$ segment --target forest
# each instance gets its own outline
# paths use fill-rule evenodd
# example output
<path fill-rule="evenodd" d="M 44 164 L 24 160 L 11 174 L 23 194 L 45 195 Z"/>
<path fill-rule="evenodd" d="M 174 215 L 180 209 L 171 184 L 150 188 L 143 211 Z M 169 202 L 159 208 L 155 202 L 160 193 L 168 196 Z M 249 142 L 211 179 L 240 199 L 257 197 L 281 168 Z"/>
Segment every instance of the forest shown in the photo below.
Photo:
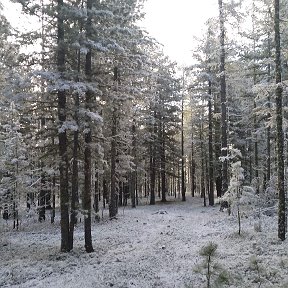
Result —
<path fill-rule="evenodd" d="M 217 0 L 218 16 L 207 20 L 203 32 L 191 54 L 194 64 L 181 66 L 164 54 L 162 45 L 141 26 L 146 0 L 0 0 L 0 197 L 0 259 L 0 287 L 133 287 L 288 287 L 288 245 L 286 241 L 287 223 L 287 185 L 288 135 L 287 131 L 288 37 L 288 2 L 284 0 Z M 20 30 L 10 24 L 4 12 L 7 2 L 17 3 L 21 9 L 21 17 L 31 22 Z"/>

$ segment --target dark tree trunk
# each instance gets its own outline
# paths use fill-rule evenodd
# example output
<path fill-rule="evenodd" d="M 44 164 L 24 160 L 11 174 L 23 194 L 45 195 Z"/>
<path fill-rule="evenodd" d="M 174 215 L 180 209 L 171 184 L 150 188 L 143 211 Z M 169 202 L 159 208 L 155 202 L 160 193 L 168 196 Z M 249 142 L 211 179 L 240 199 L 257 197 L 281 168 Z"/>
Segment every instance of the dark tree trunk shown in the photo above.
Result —
<path fill-rule="evenodd" d="M 161 164 L 161 202 L 166 202 L 166 165 L 165 148 L 164 129 L 164 125 L 162 122 L 162 127 L 160 128 L 161 138 L 161 148 L 160 146 L 161 152 L 160 158 Z"/>
<path fill-rule="evenodd" d="M 73 249 L 74 227 L 76 225 L 77 221 L 77 211 L 79 203 L 78 188 L 78 154 L 79 138 L 79 134 L 78 130 L 74 132 L 73 139 L 73 151 L 72 172 L 72 176 L 71 183 L 72 181 L 71 194 L 71 202 L 70 223 L 70 240 L 71 250 Z M 74 115 L 76 123 L 78 124 L 78 117 L 79 101 L 79 97 L 77 94 L 75 97 L 75 110 Z"/>
<path fill-rule="evenodd" d="M 99 179 L 99 175 L 98 171 L 95 175 L 95 181 L 94 186 L 95 186 L 94 203 L 94 209 L 95 213 L 98 213 L 99 211 L 99 203 L 100 189 L 99 185 L 100 183 Z"/>
<path fill-rule="evenodd" d="M 116 208 L 117 203 L 116 198 L 117 198 L 116 189 L 116 138 L 115 140 L 116 134 L 116 114 L 115 110 L 113 110 L 112 121 L 112 130 L 111 151 L 111 187 L 109 203 L 109 215 L 110 219 L 112 219 L 116 217 L 117 213 L 117 206 Z"/>
<path fill-rule="evenodd" d="M 182 94 L 181 109 L 181 189 L 182 201 L 186 201 L 186 192 L 185 173 L 185 166 L 184 147 L 184 93 Z M 184 88 L 184 74 L 183 76 L 183 90 Z"/>
<path fill-rule="evenodd" d="M 196 184 L 195 182 L 196 164 L 194 157 L 194 138 L 192 133 L 191 146 L 191 166 L 190 170 L 191 176 L 190 175 L 191 189 L 191 194 L 193 198 L 195 196 Z"/>
<path fill-rule="evenodd" d="M 58 129 L 59 147 L 59 155 L 60 159 L 59 163 L 60 191 L 60 200 L 61 222 L 61 251 L 66 252 L 70 251 L 69 238 L 69 204 L 68 181 L 68 169 L 67 146 L 67 139 L 66 130 L 62 127 L 66 120 L 66 115 L 67 111 L 66 104 L 66 93 L 64 90 L 60 90 L 57 92 L 58 96 L 58 116 L 59 124 L 60 128 Z M 58 46 L 57 53 L 57 67 L 59 72 L 62 78 L 65 71 L 65 56 L 64 35 L 63 6 L 64 8 L 63 0 L 57 0 L 57 42 Z"/>
<path fill-rule="evenodd" d="M 90 122 L 91 121 L 86 115 L 86 126 L 84 156 L 84 185 L 83 198 L 84 222 L 85 246 L 86 252 L 89 253 L 94 251 L 92 243 L 91 226 L 91 200 L 92 192 L 91 194 L 92 186 L 92 167 L 91 152 L 92 134 Z M 87 39 L 89 40 L 92 34 L 92 18 L 91 13 L 93 0 L 87 0 L 87 11 L 86 34 Z M 91 47 L 88 47 L 88 53 L 86 54 L 85 69 L 85 74 L 88 82 L 92 81 L 91 80 L 92 74 L 92 51 Z M 86 110 L 90 112 L 92 101 L 92 91 L 88 90 L 86 93 L 85 106 Z"/>
<path fill-rule="evenodd" d="M 56 192 L 55 190 L 56 188 L 56 178 L 55 173 L 52 178 L 52 203 L 51 220 L 52 225 L 55 221 L 55 216 L 56 212 L 55 210 L 56 202 L 55 204 L 56 200 L 56 194 L 55 196 Z"/>
<path fill-rule="evenodd" d="M 277 148 L 277 165 L 278 187 L 279 198 L 278 215 L 278 235 L 279 239 L 283 241 L 285 240 L 286 226 L 286 215 L 285 194 L 284 163 L 284 146 L 283 123 L 282 100 L 282 91 L 283 89 L 281 83 L 282 82 L 281 75 L 281 52 L 280 29 L 280 20 L 279 15 L 280 9 L 279 4 L 279 0 L 274 0 L 275 15 L 274 18 L 275 40 L 275 51 L 276 49 L 275 58 L 275 62 L 276 66 L 275 68 L 276 92 L 275 90 L 276 98 L 276 114 Z"/>
<path fill-rule="evenodd" d="M 209 122 L 208 127 L 209 137 L 208 142 L 209 142 L 208 146 L 209 152 L 208 151 L 209 157 L 208 165 L 209 169 L 209 205 L 212 206 L 214 205 L 214 168 L 213 149 L 213 124 L 212 105 L 212 87 L 211 80 L 209 80 L 208 87 L 209 85 L 208 93 L 209 97 L 208 102 L 208 112 Z"/>
<path fill-rule="evenodd" d="M 224 19 L 223 2 L 222 0 L 218 0 L 219 10 L 220 34 L 220 89 L 221 111 L 221 156 L 223 157 L 222 168 L 222 196 L 228 189 L 228 162 L 227 157 L 228 153 L 227 136 L 227 101 L 226 92 L 225 59 L 225 34 Z"/>
<path fill-rule="evenodd" d="M 156 149 L 155 144 L 156 146 L 155 140 L 157 132 L 157 125 L 155 120 L 155 123 L 152 125 L 151 134 L 153 134 L 153 140 L 151 144 L 150 145 L 150 205 L 155 205 L 156 201 L 155 202 L 156 186 Z M 154 110 L 154 119 L 156 119 L 156 113 Z"/>
<path fill-rule="evenodd" d="M 111 138 L 111 187 L 109 203 L 109 215 L 110 219 L 112 219 L 116 217 L 117 213 L 117 203 L 116 182 L 116 159 L 117 155 L 116 146 L 117 122 L 116 107 L 113 107 L 112 116 Z M 115 88 L 116 92 L 118 89 L 118 85 L 120 81 L 118 67 L 114 67 L 114 81 L 116 89 Z"/>
<path fill-rule="evenodd" d="M 270 144 L 271 136 L 271 129 L 269 125 L 267 128 L 266 134 L 267 136 L 267 152 L 266 171 L 266 178 L 264 184 L 264 189 L 266 190 L 270 182 L 271 176 L 271 142 Z M 268 56 L 270 59 L 272 55 L 271 50 L 271 45 L 270 32 L 268 35 Z M 267 98 L 269 112 L 268 113 L 268 121 L 271 116 L 271 112 L 270 114 L 271 108 L 271 98 L 269 93 L 268 95 L 268 100 Z M 268 83 L 272 82 L 271 81 L 271 66 L 269 63 L 267 68 L 268 79 Z"/>
<path fill-rule="evenodd" d="M 137 158 L 136 151 L 136 137 L 135 132 L 136 134 L 136 128 L 135 123 L 133 123 L 132 128 L 132 133 L 133 137 L 132 144 L 132 154 L 134 158 L 134 162 L 135 166 L 133 173 L 132 171 L 131 180 L 131 192 L 130 190 L 132 208 L 136 208 L 136 189 L 137 167 L 137 161 L 136 156 Z"/>
<path fill-rule="evenodd" d="M 257 122 L 256 110 L 257 106 L 255 98 L 254 100 L 254 120 L 253 118 L 254 124 L 254 168 L 255 172 L 256 188 L 256 194 L 259 194 L 259 165 L 258 146 L 258 142 L 257 131 L 258 127 Z M 254 64 L 253 71 L 253 84 L 255 85 L 257 84 L 256 71 L 256 64 Z M 256 57 L 256 41 L 254 38 L 253 45 L 253 52 Z M 253 34 L 255 33 L 254 24 L 253 22 Z M 256 63 L 257 59 L 254 59 L 255 63 Z M 253 5 L 254 7 L 254 2 Z"/>
<path fill-rule="evenodd" d="M 155 189 L 156 179 L 155 162 L 154 147 L 151 147 L 154 145 L 152 144 L 150 149 L 151 153 L 150 158 L 150 205 L 155 205 Z"/>
<path fill-rule="evenodd" d="M 78 191 L 79 187 L 78 174 L 78 159 L 79 136 L 79 132 L 77 129 L 73 134 L 73 157 L 72 164 L 71 195 L 71 200 L 70 223 L 70 246 L 71 250 L 73 249 L 74 235 L 74 228 L 77 222 L 77 211 L 79 207 L 79 198 Z M 79 128 L 79 121 L 78 116 L 80 103 L 79 100 L 79 96 L 77 92 L 75 96 L 74 111 L 74 117 L 75 121 Z M 80 51 L 77 51 L 77 72 L 80 73 Z M 79 79 L 78 75 L 76 80 L 78 83 Z"/>

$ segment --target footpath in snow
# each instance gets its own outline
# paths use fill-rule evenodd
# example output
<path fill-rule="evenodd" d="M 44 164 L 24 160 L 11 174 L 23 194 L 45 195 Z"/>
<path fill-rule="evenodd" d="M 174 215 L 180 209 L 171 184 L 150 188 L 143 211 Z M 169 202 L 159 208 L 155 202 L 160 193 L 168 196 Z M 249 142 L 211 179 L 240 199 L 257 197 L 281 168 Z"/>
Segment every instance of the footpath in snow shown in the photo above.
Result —
<path fill-rule="evenodd" d="M 172 199 L 167 203 L 158 203 L 154 206 L 150 206 L 143 203 L 135 209 L 128 207 L 119 209 L 119 214 L 116 220 L 108 220 L 107 211 L 104 211 L 104 218 L 98 223 L 93 223 L 92 233 L 95 252 L 90 254 L 85 253 L 83 229 L 81 222 L 76 228 L 74 250 L 70 253 L 60 253 L 60 232 L 59 221 L 53 225 L 48 222 L 38 223 L 30 218 L 23 219 L 19 231 L 10 230 L 11 225 L 2 219 L 0 223 L 0 287 L 38 288 L 42 287 L 65 288 L 98 288 L 111 287 L 124 288 L 128 287 L 147 288 L 159 287 L 168 288 L 207 287 L 205 275 L 195 271 L 197 267 L 204 259 L 199 254 L 200 248 L 212 241 L 218 245 L 215 261 L 223 267 L 230 276 L 230 283 L 224 287 L 288 287 L 288 249 L 287 240 L 282 242 L 277 239 L 277 217 L 261 216 L 261 229 L 255 229 L 260 220 L 252 215 L 242 219 L 242 235 L 237 234 L 238 226 L 236 217 L 219 211 L 219 206 L 211 207 L 203 207 L 203 199 L 187 197 L 187 202 L 182 202 L 177 199 Z"/>

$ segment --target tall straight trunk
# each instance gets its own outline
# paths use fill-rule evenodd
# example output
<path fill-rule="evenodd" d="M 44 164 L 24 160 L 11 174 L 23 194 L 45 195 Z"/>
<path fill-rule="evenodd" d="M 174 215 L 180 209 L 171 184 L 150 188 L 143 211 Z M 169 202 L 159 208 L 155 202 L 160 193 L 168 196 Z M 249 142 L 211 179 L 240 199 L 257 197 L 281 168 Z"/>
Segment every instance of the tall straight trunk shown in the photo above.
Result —
<path fill-rule="evenodd" d="M 221 111 L 221 147 L 222 165 L 222 190 L 221 194 L 223 195 L 228 189 L 228 162 L 227 157 L 228 153 L 227 138 L 227 100 L 226 91 L 225 58 L 225 34 L 224 19 L 223 2 L 222 0 L 218 0 L 219 11 L 220 33 L 220 89 Z"/>
<path fill-rule="evenodd" d="M 151 134 L 153 134 L 153 140 L 150 144 L 150 205 L 155 205 L 156 201 L 155 202 L 156 194 L 156 142 L 155 144 L 157 132 L 157 124 L 155 120 L 151 128 Z M 154 119 L 156 119 L 157 114 L 155 110 L 154 113 Z"/>
<path fill-rule="evenodd" d="M 99 178 L 100 176 L 98 172 L 96 172 L 95 175 L 94 192 L 95 190 L 94 199 L 94 212 L 97 213 L 99 212 L 99 208 L 100 188 L 100 183 Z"/>
<path fill-rule="evenodd" d="M 117 213 L 117 206 L 116 179 L 116 138 L 115 140 L 117 130 L 116 127 L 116 123 L 117 121 L 116 116 L 116 112 L 117 111 L 113 110 L 112 121 L 112 129 L 111 134 L 112 138 L 111 143 L 111 187 L 109 203 L 109 215 L 110 219 L 112 219 L 116 217 Z"/>
<path fill-rule="evenodd" d="M 112 116 L 111 138 L 111 181 L 109 205 L 109 215 L 110 219 L 112 219 L 116 217 L 117 213 L 117 203 L 116 182 L 116 159 L 117 155 L 116 146 L 117 122 L 117 120 L 116 107 L 113 107 Z M 118 85 L 120 80 L 118 67 L 114 67 L 114 77 L 115 89 L 117 92 L 118 88 Z"/>
<path fill-rule="evenodd" d="M 283 89 L 281 83 L 282 82 L 281 75 L 281 57 L 280 24 L 280 16 L 279 18 L 280 9 L 279 0 L 274 0 L 274 4 L 275 14 L 274 19 L 275 41 L 275 65 L 276 63 L 275 71 L 276 89 L 275 93 L 276 97 L 276 114 L 277 148 L 277 165 L 278 187 L 279 200 L 278 213 L 278 235 L 279 239 L 283 241 L 285 240 L 286 226 L 285 198 L 284 181 L 284 141 L 283 128 L 282 95 L 282 91 Z"/>
<path fill-rule="evenodd" d="M 39 196 L 38 203 L 39 208 L 38 211 L 38 221 L 41 222 L 46 220 L 46 198 L 47 184 L 45 172 L 43 171 L 44 165 L 43 160 L 40 160 L 41 178 L 40 192 L 38 198 Z M 43 116 L 40 121 L 40 125 L 41 129 L 44 129 L 45 123 L 45 119 Z M 43 148 L 41 148 L 41 152 L 44 153 Z M 41 91 L 43 96 L 44 91 Z"/>
<path fill-rule="evenodd" d="M 70 223 L 70 246 L 71 250 L 73 249 L 74 235 L 74 228 L 77 222 L 77 211 L 79 204 L 79 197 L 78 192 L 79 184 L 78 177 L 79 179 L 78 173 L 79 175 L 78 166 L 78 156 L 79 136 L 79 132 L 77 129 L 73 134 L 73 153 L 72 168 L 71 191 L 71 200 Z M 75 96 L 74 111 L 74 119 L 77 125 L 79 126 L 79 121 L 78 117 L 79 109 L 80 105 L 78 92 Z M 77 72 L 80 73 L 80 51 L 77 51 L 77 59 L 78 63 Z M 77 77 L 76 81 L 79 81 L 79 78 Z"/>
<path fill-rule="evenodd" d="M 208 163 L 209 183 L 209 205 L 212 206 L 214 205 L 214 168 L 213 149 L 213 124 L 212 105 L 212 87 L 211 80 L 209 80 L 208 85 L 208 93 L 209 97 L 208 104 L 208 119 L 209 117 L 208 130 L 209 135 L 208 140 L 208 149 L 209 159 Z"/>
<path fill-rule="evenodd" d="M 151 150 L 155 148 L 151 147 L 150 149 L 151 153 L 150 158 L 150 205 L 155 205 L 155 191 L 156 177 L 155 160 L 154 150 Z M 154 144 L 150 145 L 153 146 L 153 145 Z"/>
<path fill-rule="evenodd" d="M 215 159 L 218 161 L 215 161 L 215 182 L 217 197 L 221 197 L 222 193 L 222 181 L 221 164 L 219 160 L 219 158 L 221 155 L 221 128 L 220 120 L 216 119 L 214 121 L 214 137 L 215 155 Z M 215 94 L 214 99 L 214 113 L 216 114 L 220 114 L 220 106 L 219 95 Z"/>
<path fill-rule="evenodd" d="M 60 90 L 57 92 L 58 98 L 58 117 L 60 129 L 58 129 L 59 149 L 59 155 L 60 159 L 59 164 L 60 190 L 60 200 L 61 222 L 61 251 L 66 252 L 70 251 L 69 238 L 69 204 L 68 181 L 68 168 L 67 145 L 67 137 L 66 130 L 62 127 L 66 120 L 67 109 L 66 106 L 66 93 L 64 90 Z M 57 52 L 57 68 L 62 78 L 65 71 L 65 57 L 64 34 L 64 27 L 62 11 L 64 6 L 63 0 L 57 0 L 57 43 L 58 47 Z"/>
<path fill-rule="evenodd" d="M 86 124 L 84 156 L 84 180 L 83 203 L 83 209 L 85 214 L 84 223 L 85 247 L 86 252 L 89 253 L 94 251 L 92 243 L 91 226 L 91 200 L 92 192 L 91 194 L 92 186 L 92 169 L 91 150 L 92 134 L 90 120 L 86 115 Z M 92 18 L 91 14 L 92 6 L 92 0 L 87 0 L 87 16 L 88 14 L 86 25 L 86 36 L 89 41 L 92 34 Z M 88 47 L 88 53 L 86 54 L 85 67 L 85 73 L 87 81 L 90 82 L 92 75 L 92 54 L 91 47 Z M 88 112 L 91 108 L 93 92 L 92 91 L 88 90 L 85 96 L 85 107 Z"/>
<path fill-rule="evenodd" d="M 133 120 L 132 129 L 132 133 L 133 137 L 132 144 L 132 154 L 134 158 L 135 164 L 134 162 L 135 166 L 134 170 L 132 173 L 131 182 L 132 180 L 131 187 L 131 196 L 132 208 L 136 208 L 136 196 L 137 178 L 137 172 L 136 149 L 136 127 L 134 122 Z"/>
<path fill-rule="evenodd" d="M 256 194 L 259 194 L 259 170 L 258 157 L 259 159 L 258 152 L 258 148 L 257 125 L 257 121 L 256 110 L 257 106 L 255 98 L 254 99 L 254 115 L 253 119 L 254 125 L 254 165 L 256 185 Z M 255 58 L 254 61 L 255 62 L 253 68 L 253 84 L 255 85 L 257 84 L 256 71 L 256 62 L 257 60 L 255 56 L 256 56 L 256 41 L 257 40 L 253 39 L 253 53 Z M 253 10 L 252 25 L 253 35 L 255 35 L 255 28 L 254 21 L 255 17 L 254 12 L 255 8 L 254 1 L 253 2 Z"/>
<path fill-rule="evenodd" d="M 51 214 L 51 223 L 52 225 L 55 221 L 56 211 L 56 190 L 55 192 L 56 188 L 56 178 L 55 173 L 52 178 L 52 205 L 51 209 L 52 207 Z"/>
<path fill-rule="evenodd" d="M 265 188 L 266 190 L 270 182 L 271 176 L 271 145 L 270 141 L 271 137 L 271 131 L 270 124 L 267 128 L 266 134 L 267 136 L 267 154 L 266 169 L 266 173 Z M 271 50 L 271 43 L 270 32 L 268 35 L 268 56 L 270 59 L 272 55 Z M 268 121 L 271 116 L 270 112 L 271 108 L 271 98 L 269 93 L 268 96 L 268 100 L 267 98 L 269 112 L 268 113 Z M 270 83 L 271 79 L 271 66 L 269 63 L 267 68 L 268 78 L 268 83 Z M 269 15 L 271 12 L 272 11 L 269 11 Z"/>
<path fill-rule="evenodd" d="M 191 177 L 190 175 L 191 189 L 191 196 L 193 197 L 195 196 L 196 184 L 195 178 L 196 170 L 196 163 L 194 157 L 195 156 L 194 149 L 194 138 L 193 133 L 192 131 L 191 140 L 191 166 L 190 171 Z"/>
<path fill-rule="evenodd" d="M 166 164 L 165 149 L 164 128 L 164 124 L 162 123 L 160 128 L 161 138 L 161 142 L 160 146 L 161 152 L 160 159 L 161 165 L 160 163 L 161 169 L 161 202 L 166 202 Z"/>
<path fill-rule="evenodd" d="M 199 136 L 200 141 L 200 145 L 201 161 L 201 178 L 200 182 L 201 188 L 201 197 L 203 197 L 203 204 L 205 208 L 207 206 L 206 201 L 205 177 L 205 155 L 204 150 L 203 127 L 203 123 L 201 123 L 200 134 L 200 138 Z M 203 120 L 203 117 L 202 118 Z"/>
<path fill-rule="evenodd" d="M 184 147 L 184 93 L 182 94 L 181 109 L 181 189 L 182 201 L 186 201 L 186 192 L 185 173 L 185 166 Z M 183 76 L 183 90 L 184 88 L 184 74 Z"/>

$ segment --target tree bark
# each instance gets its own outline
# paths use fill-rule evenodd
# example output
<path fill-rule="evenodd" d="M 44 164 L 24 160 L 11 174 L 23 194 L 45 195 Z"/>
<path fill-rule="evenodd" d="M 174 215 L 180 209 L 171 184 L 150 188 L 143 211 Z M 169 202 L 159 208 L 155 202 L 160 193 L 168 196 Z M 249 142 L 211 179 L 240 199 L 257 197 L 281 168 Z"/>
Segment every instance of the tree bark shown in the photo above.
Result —
<path fill-rule="evenodd" d="M 208 132 L 209 133 L 208 140 L 209 144 L 208 145 L 209 153 L 208 151 L 209 157 L 209 162 L 208 160 L 209 170 L 209 205 L 212 206 L 214 205 L 214 168 L 213 149 L 213 124 L 212 105 L 212 87 L 211 80 L 209 80 L 208 85 L 208 93 L 209 97 L 208 102 L 208 119 L 209 117 Z"/>
<path fill-rule="evenodd" d="M 228 153 L 227 136 L 227 100 L 226 91 L 225 58 L 225 32 L 224 21 L 223 0 L 218 0 L 219 11 L 220 33 L 220 87 L 221 109 L 221 145 L 222 167 L 222 196 L 228 189 L 228 162 L 227 157 Z"/>
<path fill-rule="evenodd" d="M 182 201 L 186 201 L 186 192 L 185 173 L 185 166 L 184 147 L 184 93 L 182 94 L 181 109 L 181 189 Z M 184 78 L 185 76 L 183 71 L 183 90 L 184 88 L 185 81 Z"/>
<path fill-rule="evenodd" d="M 58 113 L 59 127 L 58 131 L 59 145 L 59 154 L 60 160 L 59 164 L 60 190 L 60 200 L 61 222 L 61 251 L 66 252 L 70 251 L 69 238 L 69 204 L 68 181 L 68 169 L 67 146 L 67 137 L 65 128 L 63 128 L 63 124 L 65 123 L 66 119 L 67 110 L 66 105 L 66 93 L 64 90 L 60 90 L 57 92 L 58 96 Z M 65 55 L 64 36 L 64 32 L 63 9 L 63 0 L 57 0 L 57 56 L 57 67 L 61 77 L 63 78 L 65 70 Z"/>
<path fill-rule="evenodd" d="M 89 253 L 94 251 L 92 243 L 91 226 L 91 201 L 92 175 L 91 145 L 92 141 L 92 134 L 90 122 L 91 121 L 86 115 L 86 124 L 84 156 L 84 180 L 83 203 L 83 208 L 85 217 L 84 220 L 85 247 L 86 252 Z M 86 36 L 88 40 L 91 36 L 92 32 L 92 18 L 91 13 L 93 0 L 87 0 L 87 13 L 86 32 Z M 92 72 L 92 51 L 91 47 L 88 47 L 88 53 L 86 54 L 85 69 L 85 74 L 88 82 L 92 81 L 91 80 Z M 86 93 L 85 105 L 86 110 L 90 112 L 92 99 L 93 93 L 89 89 Z"/>
<path fill-rule="evenodd" d="M 116 148 L 117 118 L 116 111 L 116 107 L 113 107 L 112 116 L 111 138 L 111 187 L 109 203 L 109 215 L 110 219 L 112 219 L 116 217 L 117 213 L 117 202 L 116 183 L 116 156 L 117 158 L 116 152 L 117 154 Z M 115 88 L 116 92 L 118 89 L 118 85 L 120 80 L 118 67 L 114 67 L 114 81 L 116 89 Z"/>
<path fill-rule="evenodd" d="M 286 214 L 285 210 L 286 206 L 285 203 L 284 170 L 284 146 L 283 123 L 282 100 L 282 92 L 283 90 L 281 82 L 282 82 L 281 75 L 281 54 L 280 23 L 280 19 L 279 15 L 280 13 L 280 9 L 279 0 L 274 0 L 274 7 L 275 11 L 274 20 L 275 42 L 275 65 L 276 63 L 275 71 L 276 89 L 275 93 L 276 97 L 276 117 L 277 149 L 277 170 L 279 202 L 278 211 L 278 235 L 279 239 L 283 241 L 285 240 L 286 226 Z"/>

